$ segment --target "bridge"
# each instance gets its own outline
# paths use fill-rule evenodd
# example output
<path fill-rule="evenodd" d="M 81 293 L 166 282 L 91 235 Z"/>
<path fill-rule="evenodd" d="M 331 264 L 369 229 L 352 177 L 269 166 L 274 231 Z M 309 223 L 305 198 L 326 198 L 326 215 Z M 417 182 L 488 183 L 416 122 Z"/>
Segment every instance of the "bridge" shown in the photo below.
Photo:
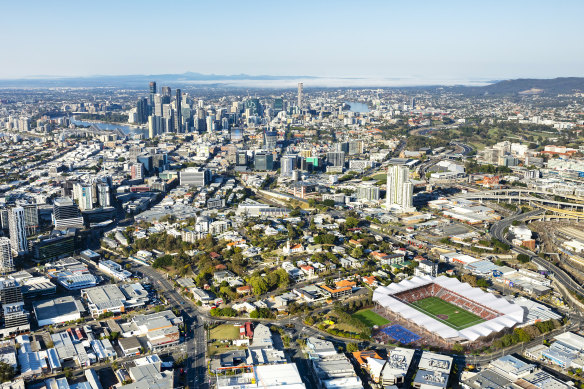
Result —
<path fill-rule="evenodd" d="M 547 211 L 539 215 L 533 215 L 532 220 L 560 220 L 567 219 L 580 221 L 584 219 L 584 197 L 569 195 L 559 195 L 552 193 L 538 190 L 522 189 L 496 189 L 494 190 L 462 194 L 455 198 L 484 201 L 488 200 L 500 202 L 516 202 L 526 204 Z M 562 201 L 554 199 L 545 198 L 545 196 L 555 196 L 563 198 L 561 199 L 573 200 L 573 202 Z"/>

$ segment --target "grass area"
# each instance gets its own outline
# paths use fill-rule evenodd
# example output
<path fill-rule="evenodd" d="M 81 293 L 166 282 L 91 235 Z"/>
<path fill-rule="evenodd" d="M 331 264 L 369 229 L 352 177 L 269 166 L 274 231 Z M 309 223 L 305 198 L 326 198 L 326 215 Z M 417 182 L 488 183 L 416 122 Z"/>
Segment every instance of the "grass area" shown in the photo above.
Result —
<path fill-rule="evenodd" d="M 414 302 L 410 304 L 413 307 L 428 315 L 457 330 L 460 330 L 485 321 L 483 319 L 476 315 L 439 298 L 435 297 L 429 297 Z"/>
<path fill-rule="evenodd" d="M 231 324 L 222 324 L 210 330 L 210 339 L 225 340 L 239 339 L 240 330 L 239 326 L 235 326 Z"/>
<path fill-rule="evenodd" d="M 374 180 L 383 180 L 387 178 L 387 174 L 385 173 L 381 173 L 368 177 L 371 178 Z"/>
<path fill-rule="evenodd" d="M 211 344 L 208 349 L 209 356 L 213 356 L 228 352 L 230 351 L 237 350 L 245 349 L 246 347 L 245 346 L 239 347 L 221 343 L 222 342 L 216 342 L 212 344 Z"/>
<path fill-rule="evenodd" d="M 345 321 L 341 320 L 335 313 L 332 312 L 327 315 L 327 318 L 332 320 L 335 324 L 331 326 L 330 327 L 330 328 L 334 328 L 341 331 L 344 331 L 352 333 L 360 333 L 360 329 L 358 328 L 354 325 Z"/>
<path fill-rule="evenodd" d="M 368 326 L 371 327 L 376 326 L 374 325 L 381 326 L 390 323 L 390 321 L 383 317 L 377 314 L 369 309 L 361 310 L 351 315 L 356 318 Z"/>

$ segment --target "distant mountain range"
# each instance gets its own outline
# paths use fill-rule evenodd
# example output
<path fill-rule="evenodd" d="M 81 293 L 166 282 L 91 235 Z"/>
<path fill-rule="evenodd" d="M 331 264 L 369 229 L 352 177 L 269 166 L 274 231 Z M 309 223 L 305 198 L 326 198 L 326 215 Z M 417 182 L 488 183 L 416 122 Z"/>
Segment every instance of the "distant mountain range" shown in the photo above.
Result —
<path fill-rule="evenodd" d="M 584 78 L 580 77 L 561 77 L 563 78 L 545 79 L 518 79 L 498 81 L 492 84 L 480 87 L 465 87 L 461 88 L 466 94 L 497 95 L 524 95 L 543 94 L 548 95 L 578 92 L 584 92 Z"/>
<path fill-rule="evenodd" d="M 181 74 L 133 75 L 102 75 L 83 77 L 60 77 L 42 76 L 33 78 L 11 79 L 0 79 L 0 88 L 39 88 L 62 87 L 84 87 L 89 88 L 100 87 L 146 89 L 149 81 L 156 81 L 160 86 L 167 85 L 175 87 L 182 86 L 240 87 L 251 88 L 257 87 L 280 88 L 293 88 L 296 81 L 306 81 L 307 87 L 357 87 L 361 86 L 370 88 L 381 87 L 405 88 L 409 85 L 416 89 L 435 89 L 441 85 L 436 82 L 429 82 L 426 87 L 421 80 L 394 79 L 341 78 L 329 79 L 325 77 L 305 76 L 284 76 L 239 74 L 231 75 L 203 74 L 194 72 L 188 72 Z M 518 79 L 498 81 L 493 81 L 489 83 L 482 82 L 473 84 L 485 86 L 468 86 L 474 83 L 470 81 L 456 86 L 444 86 L 448 90 L 454 90 L 469 95 L 507 95 L 552 94 L 571 93 L 577 91 L 584 92 L 584 77 L 564 77 L 551 79 Z"/>

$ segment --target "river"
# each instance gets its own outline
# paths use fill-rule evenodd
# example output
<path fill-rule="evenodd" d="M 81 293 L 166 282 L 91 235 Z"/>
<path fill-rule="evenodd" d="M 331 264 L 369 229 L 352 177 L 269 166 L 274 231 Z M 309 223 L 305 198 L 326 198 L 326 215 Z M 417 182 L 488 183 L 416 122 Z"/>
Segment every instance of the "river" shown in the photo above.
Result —
<path fill-rule="evenodd" d="M 352 112 L 362 113 L 366 113 L 370 111 L 368 105 L 360 102 L 345 101 L 345 104 L 349 105 L 349 110 Z"/>
<path fill-rule="evenodd" d="M 69 117 L 71 124 L 86 126 L 91 126 L 93 125 L 101 130 L 112 131 L 116 129 L 120 129 L 124 134 L 133 134 L 137 133 L 139 134 L 143 134 L 145 130 L 140 128 L 126 125 L 110 123 L 95 121 L 90 122 L 86 121 L 78 120 L 73 117 Z"/>

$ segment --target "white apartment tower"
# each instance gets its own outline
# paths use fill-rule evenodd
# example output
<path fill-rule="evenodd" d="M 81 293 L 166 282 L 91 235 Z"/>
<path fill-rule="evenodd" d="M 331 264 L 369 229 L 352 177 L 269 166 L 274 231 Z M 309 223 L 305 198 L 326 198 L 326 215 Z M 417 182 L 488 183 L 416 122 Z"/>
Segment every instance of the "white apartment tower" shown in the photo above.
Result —
<path fill-rule="evenodd" d="M 0 237 L 0 274 L 4 275 L 5 274 L 13 271 L 14 269 L 13 257 L 11 247 L 11 242 L 9 238 L 4 237 Z"/>
<path fill-rule="evenodd" d="M 98 202 L 101 207 L 110 207 L 111 205 L 111 192 L 110 188 L 108 184 L 97 184 L 97 194 Z"/>
<path fill-rule="evenodd" d="M 386 205 L 387 209 L 395 209 L 401 212 L 411 212 L 415 210 L 412 205 L 413 203 L 413 185 L 409 180 L 409 170 L 406 166 L 400 165 L 393 165 L 389 167 L 387 175 L 387 184 Z"/>
<path fill-rule="evenodd" d="M 28 252 L 28 247 L 27 243 L 26 234 L 25 215 L 23 207 L 15 207 L 10 210 L 9 221 L 9 231 L 12 251 L 15 255 L 19 255 L 24 254 Z"/>
<path fill-rule="evenodd" d="M 86 183 L 75 183 L 74 186 L 74 199 L 78 200 L 80 210 L 89 210 L 93 209 L 94 188 L 92 184 Z"/>
<path fill-rule="evenodd" d="M 298 94 L 297 98 L 298 108 L 302 108 L 303 89 L 303 83 L 298 83 Z"/>

